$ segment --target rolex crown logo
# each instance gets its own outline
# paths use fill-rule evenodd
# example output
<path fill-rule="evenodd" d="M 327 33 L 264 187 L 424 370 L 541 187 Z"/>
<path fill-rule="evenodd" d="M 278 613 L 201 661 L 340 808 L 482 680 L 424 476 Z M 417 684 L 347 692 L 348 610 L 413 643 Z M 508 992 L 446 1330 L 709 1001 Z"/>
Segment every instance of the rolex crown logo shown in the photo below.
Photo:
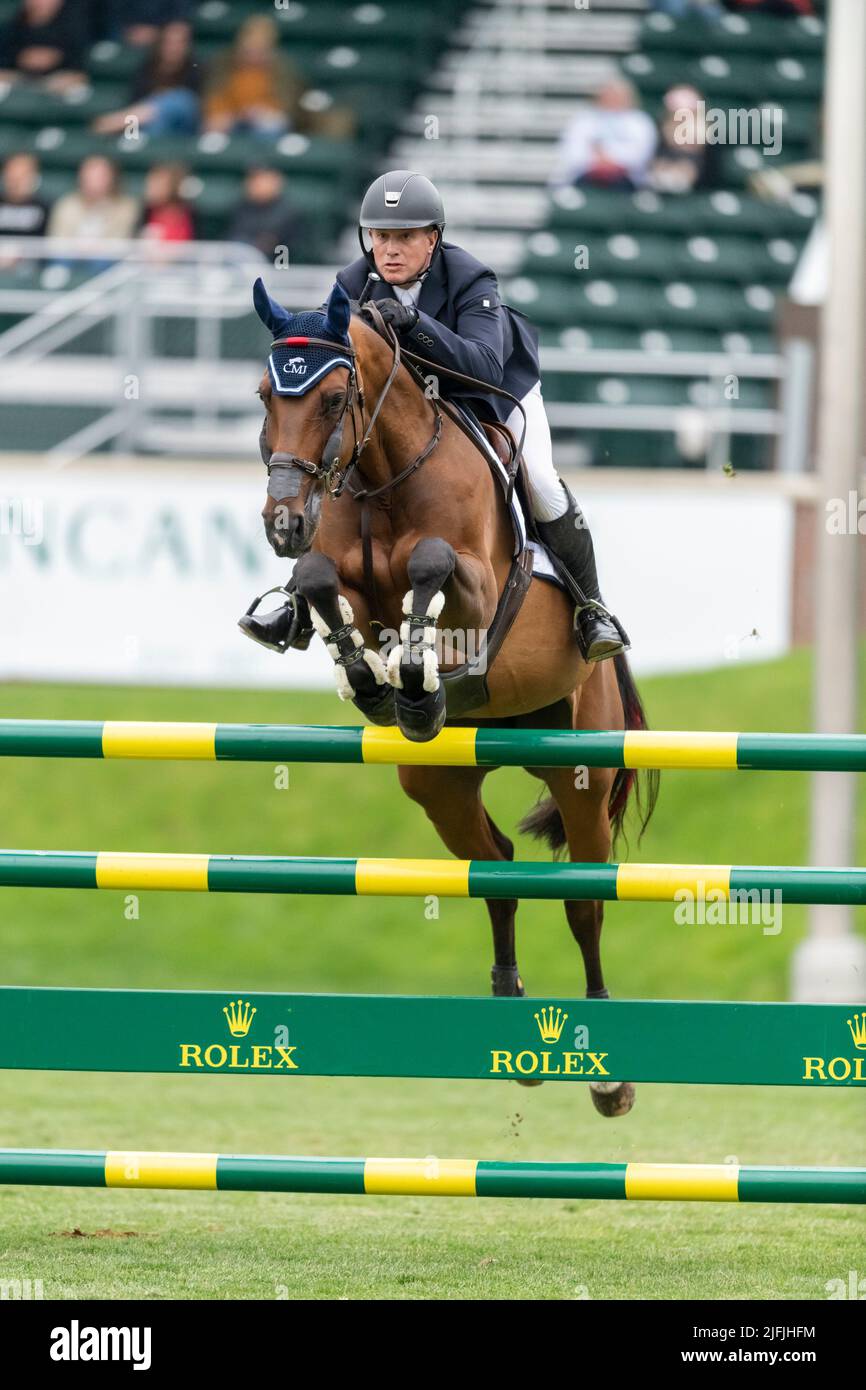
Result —
<path fill-rule="evenodd" d="M 553 1043 L 558 1042 L 568 1015 L 562 1013 L 561 1009 L 550 1006 L 545 1006 L 534 1016 L 538 1025 L 542 1041 L 546 1043 Z"/>
<path fill-rule="evenodd" d="M 248 1002 L 238 999 L 222 1009 L 226 1017 L 231 1036 L 240 1038 L 246 1036 L 249 1031 L 253 1017 L 258 1010 Z"/>
<path fill-rule="evenodd" d="M 853 1017 L 848 1019 L 847 1022 L 856 1048 L 866 1050 L 866 1011 L 858 1015 L 855 1013 Z"/>

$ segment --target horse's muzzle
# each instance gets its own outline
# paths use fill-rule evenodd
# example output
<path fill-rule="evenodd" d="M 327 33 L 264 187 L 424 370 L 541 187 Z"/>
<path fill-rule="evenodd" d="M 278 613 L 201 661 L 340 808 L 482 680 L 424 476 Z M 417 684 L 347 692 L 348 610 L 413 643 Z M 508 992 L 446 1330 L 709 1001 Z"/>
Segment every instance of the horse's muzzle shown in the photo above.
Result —
<path fill-rule="evenodd" d="M 281 558 L 296 558 L 308 552 L 315 537 L 316 525 L 311 525 L 304 513 L 286 513 L 277 508 L 275 514 L 265 517 L 265 530 L 268 541 L 275 553 Z"/>

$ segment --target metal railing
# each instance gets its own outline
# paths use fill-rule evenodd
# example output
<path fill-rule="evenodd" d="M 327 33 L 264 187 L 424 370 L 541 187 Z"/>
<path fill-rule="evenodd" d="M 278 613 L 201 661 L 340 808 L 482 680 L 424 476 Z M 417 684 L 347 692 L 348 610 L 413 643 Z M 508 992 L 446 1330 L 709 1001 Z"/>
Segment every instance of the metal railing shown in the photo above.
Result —
<path fill-rule="evenodd" d="M 254 394 L 267 345 L 251 314 L 251 285 L 262 274 L 273 296 L 292 309 L 322 303 L 334 281 L 337 266 L 298 266 L 276 271 L 253 248 L 232 243 L 199 242 L 164 245 L 137 241 L 86 243 L 53 238 L 29 239 L 0 237 L 0 317 L 17 319 L 0 334 L 0 404 L 52 409 L 88 407 L 91 419 L 61 437 L 48 450 L 49 463 L 60 466 L 108 445 L 128 454 L 140 451 L 235 456 L 251 453 L 261 413 Z M 643 431 L 676 435 L 683 428 L 705 439 L 704 457 L 710 470 L 726 464 L 732 435 L 778 438 L 781 466 L 792 473 L 805 470 L 813 355 L 796 344 L 779 354 L 650 352 L 547 346 L 541 352 L 542 372 L 628 378 L 657 376 L 686 378 L 701 385 L 694 403 L 677 405 L 547 399 L 547 406 L 559 462 L 574 463 L 572 443 L 584 431 Z M 777 382 L 781 393 L 776 407 L 748 407 L 726 399 L 725 385 L 732 378 Z M 156 341 L 155 323 L 170 320 L 161 344 Z M 177 356 L 178 335 L 184 335 L 185 356 Z M 94 351 L 93 329 L 103 333 Z"/>

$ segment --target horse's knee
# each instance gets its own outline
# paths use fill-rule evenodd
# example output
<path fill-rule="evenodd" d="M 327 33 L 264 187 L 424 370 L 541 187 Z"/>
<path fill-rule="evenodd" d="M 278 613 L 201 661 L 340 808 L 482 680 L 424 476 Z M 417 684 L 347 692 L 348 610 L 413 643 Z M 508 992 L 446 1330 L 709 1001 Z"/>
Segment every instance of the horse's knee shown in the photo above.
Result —
<path fill-rule="evenodd" d="M 336 603 L 339 591 L 339 576 L 335 562 L 328 556 L 315 552 L 309 552 L 297 560 L 294 570 L 294 578 L 298 592 L 303 596 L 310 606 L 322 611 L 326 610 L 331 603 Z"/>
<path fill-rule="evenodd" d="M 411 552 L 407 567 L 409 581 L 415 596 L 416 605 L 420 602 L 425 605 L 415 611 L 425 611 L 430 598 L 438 591 L 453 573 L 457 560 L 456 553 L 451 545 L 440 537 L 427 537 L 418 541 Z"/>

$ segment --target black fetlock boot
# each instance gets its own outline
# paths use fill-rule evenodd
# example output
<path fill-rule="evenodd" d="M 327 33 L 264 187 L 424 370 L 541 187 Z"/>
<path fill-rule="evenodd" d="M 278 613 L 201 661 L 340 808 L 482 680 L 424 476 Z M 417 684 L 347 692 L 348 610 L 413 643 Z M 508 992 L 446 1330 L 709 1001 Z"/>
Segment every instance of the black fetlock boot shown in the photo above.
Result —
<path fill-rule="evenodd" d="M 268 648 L 283 653 L 290 647 L 300 650 L 307 650 L 314 632 L 308 605 L 304 599 L 290 588 L 291 582 L 285 588 L 277 587 L 256 598 L 238 622 L 239 628 L 251 639 Z M 280 593 L 286 596 L 287 601 L 278 608 L 267 613 L 258 614 L 256 610 L 263 599 L 272 593 Z"/>
<path fill-rule="evenodd" d="M 591 534 L 581 510 L 565 484 L 560 481 L 568 502 L 566 513 L 552 521 L 536 521 L 535 525 L 575 603 L 575 629 L 582 654 L 587 662 L 597 662 L 615 656 L 629 647 L 629 640 L 620 623 L 603 604 L 600 594 Z"/>

